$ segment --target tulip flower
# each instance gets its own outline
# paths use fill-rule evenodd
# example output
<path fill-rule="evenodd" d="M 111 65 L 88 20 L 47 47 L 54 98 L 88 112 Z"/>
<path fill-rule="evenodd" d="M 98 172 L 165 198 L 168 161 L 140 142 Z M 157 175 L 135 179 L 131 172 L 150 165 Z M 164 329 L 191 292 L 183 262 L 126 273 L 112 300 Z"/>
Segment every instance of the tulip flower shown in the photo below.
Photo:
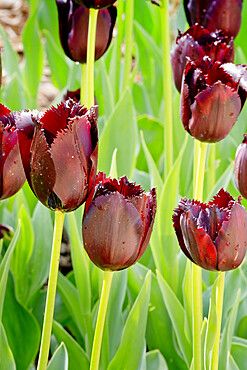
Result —
<path fill-rule="evenodd" d="M 238 189 L 242 196 L 247 199 L 247 134 L 245 134 L 244 137 L 243 141 L 239 146 L 237 149 L 235 159 L 235 168 L 234 172 L 235 176 L 235 182 Z"/>
<path fill-rule="evenodd" d="M 17 123 L 20 151 L 24 168 L 28 182 L 33 192 L 42 203 L 50 209 L 64 212 L 68 212 L 76 209 L 86 200 L 93 188 L 96 174 L 98 145 L 98 136 L 94 107 L 89 110 L 71 100 L 59 104 L 56 109 L 54 106 L 43 114 L 39 114 L 30 112 L 23 112 L 18 119 Z"/>
<path fill-rule="evenodd" d="M 233 62 L 234 58 L 234 49 L 233 38 L 225 35 L 220 31 L 211 32 L 197 24 L 191 27 L 183 34 L 180 31 L 175 43 L 171 51 L 171 65 L 172 63 L 174 81 L 177 89 L 180 93 L 183 74 L 188 58 L 193 61 L 200 60 L 205 56 L 209 56 L 213 60 L 217 60 L 223 63 L 229 62 Z"/>
<path fill-rule="evenodd" d="M 86 63 L 87 55 L 87 40 L 88 34 L 89 10 L 83 6 L 80 6 L 71 0 L 56 0 L 59 19 L 59 31 L 61 44 L 67 56 L 74 61 L 77 61 L 81 63 Z M 108 8 L 99 10 L 97 21 L 95 55 L 95 60 L 98 60 L 106 51 L 111 43 L 113 30 L 116 21 L 117 11 L 113 5 Z"/>
<path fill-rule="evenodd" d="M 247 239 L 247 213 L 240 203 L 240 197 L 237 202 L 230 194 L 223 189 L 221 189 L 208 204 L 197 201 L 184 198 L 181 199 L 178 206 L 174 211 L 173 218 L 173 224 L 178 240 L 180 247 L 185 255 L 193 262 L 207 270 L 213 270 L 226 271 L 234 269 L 240 265 L 246 253 Z"/>
<path fill-rule="evenodd" d="M 230 36 L 236 37 L 239 31 L 241 23 L 241 18 L 242 6 L 243 0 L 184 0 L 184 6 L 187 19 L 190 26 L 199 23 L 210 31 L 222 30 L 226 34 Z"/>
<path fill-rule="evenodd" d="M 229 63 L 222 64 L 218 61 L 212 62 L 209 57 L 204 57 L 202 61 L 188 62 L 184 72 L 181 92 L 180 111 L 180 116 L 185 129 L 195 138 L 203 142 L 217 142 L 223 139 L 230 132 L 236 121 L 246 99 L 247 87 L 247 73 L 246 66 Z"/>
<path fill-rule="evenodd" d="M 90 8 L 101 9 L 106 8 L 112 5 L 117 1 L 115 0 L 75 0 L 79 5 L 83 5 L 85 7 Z"/>
<path fill-rule="evenodd" d="M 26 179 L 21 160 L 19 148 L 18 141 L 16 126 L 16 113 L 11 111 L 6 107 L 0 103 L 0 136 L 1 140 L 0 151 L 0 199 L 2 200 L 10 197 L 19 191 L 22 186 L 23 186 Z"/>
<path fill-rule="evenodd" d="M 153 226 L 156 209 L 156 192 L 155 187 L 145 194 L 141 186 L 128 181 L 126 176 L 119 179 L 106 178 L 105 174 L 100 171 L 96 178 L 96 191 L 93 200 L 88 199 L 86 203 L 82 229 L 84 246 L 92 262 L 102 269 L 112 271 L 125 269 L 138 261 L 143 254 L 148 244 Z"/>

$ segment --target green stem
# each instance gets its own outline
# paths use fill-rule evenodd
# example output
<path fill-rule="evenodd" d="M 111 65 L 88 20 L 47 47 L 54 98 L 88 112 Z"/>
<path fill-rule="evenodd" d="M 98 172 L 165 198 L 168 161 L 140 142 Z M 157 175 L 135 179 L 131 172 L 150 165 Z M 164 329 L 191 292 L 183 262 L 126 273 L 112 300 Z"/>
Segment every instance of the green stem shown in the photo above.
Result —
<path fill-rule="evenodd" d="M 45 313 L 43 327 L 40 352 L 39 357 L 37 370 L 45 370 L 47 366 L 50 344 L 53 317 L 56 291 L 57 279 L 59 264 L 60 251 L 62 235 L 65 214 L 57 211 L 55 213 L 55 220 L 53 240 L 51 259 L 48 286 L 46 302 Z"/>
<path fill-rule="evenodd" d="M 215 169 L 216 148 L 216 144 L 210 144 L 210 148 L 208 161 L 208 165 L 207 184 L 207 194 L 210 194 L 214 187 L 216 182 Z"/>
<path fill-rule="evenodd" d="M 106 313 L 108 302 L 111 285 L 113 274 L 113 272 L 109 271 L 105 271 L 104 273 L 104 277 L 101 295 L 99 308 L 95 332 L 91 359 L 90 370 L 98 370 L 101 350 L 101 346 L 104 326 Z"/>
<path fill-rule="evenodd" d="M 193 263 L 192 270 L 192 274 L 193 308 L 193 347 L 194 365 L 194 369 L 199 370 L 201 369 L 201 339 L 202 317 L 202 275 L 201 268 L 197 265 Z M 206 156 L 208 143 L 195 142 L 195 156 L 194 177 L 195 181 L 194 182 L 194 199 L 201 200 L 202 202 L 203 194 L 203 190 Z"/>
<path fill-rule="evenodd" d="M 85 105 L 87 96 L 87 64 L 82 64 L 81 67 L 81 83 L 80 96 L 80 100 L 82 105 Z"/>
<path fill-rule="evenodd" d="M 95 52 L 96 30 L 97 22 L 98 10 L 96 9 L 90 8 L 89 13 L 88 39 L 87 40 L 87 94 L 85 102 L 86 107 L 89 108 L 94 105 L 94 70 Z"/>
<path fill-rule="evenodd" d="M 119 98 L 120 88 L 120 72 L 121 60 L 122 56 L 121 47 L 123 39 L 124 27 L 123 28 L 124 23 L 122 17 L 122 16 L 124 12 L 124 2 L 123 0 L 119 0 L 118 3 L 117 9 L 118 13 L 117 22 L 117 41 L 116 39 L 117 45 L 117 55 L 116 60 L 115 87 L 115 92 L 116 90 L 115 97 L 115 102 L 117 102 Z"/>
<path fill-rule="evenodd" d="M 128 85 L 129 87 L 131 69 L 132 65 L 133 43 L 133 31 L 134 9 L 134 0 L 128 0 L 126 3 L 126 11 L 125 16 L 126 14 L 125 23 L 125 45 L 124 66 L 123 88 L 124 90 Z"/>
<path fill-rule="evenodd" d="M 173 163 L 173 124 L 172 101 L 172 77 L 170 59 L 170 41 L 169 18 L 169 0 L 162 0 L 161 9 L 161 32 L 162 36 L 163 68 L 163 86 L 164 108 L 164 119 L 163 117 L 164 126 L 164 177 L 166 177 L 172 167 Z"/>
<path fill-rule="evenodd" d="M 216 370 L 218 369 L 219 351 L 220 338 L 221 328 L 222 312 L 223 306 L 224 286 L 224 282 L 225 274 L 224 272 L 218 272 L 219 279 L 217 295 L 217 304 L 216 302 L 217 308 L 217 319 L 218 317 L 217 324 L 217 330 L 215 342 L 213 350 L 212 359 L 212 370 Z"/>

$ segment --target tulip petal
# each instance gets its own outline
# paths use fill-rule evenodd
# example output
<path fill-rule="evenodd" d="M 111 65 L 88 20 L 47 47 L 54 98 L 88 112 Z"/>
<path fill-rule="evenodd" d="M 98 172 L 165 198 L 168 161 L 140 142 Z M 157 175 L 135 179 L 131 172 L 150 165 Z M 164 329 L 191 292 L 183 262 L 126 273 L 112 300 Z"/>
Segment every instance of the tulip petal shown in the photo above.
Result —
<path fill-rule="evenodd" d="M 88 163 L 84 153 L 81 153 L 79 148 L 77 147 L 74 139 L 74 135 L 71 128 L 70 128 L 65 131 L 58 133 L 57 137 L 52 144 L 50 150 L 52 159 L 55 167 L 56 181 L 53 189 L 55 193 L 59 198 L 63 205 L 63 210 L 67 210 L 71 211 L 76 208 L 85 200 L 88 190 Z"/>
<path fill-rule="evenodd" d="M 43 132 L 40 128 L 36 128 L 35 130 L 33 139 L 30 151 L 31 152 L 30 169 L 30 177 L 31 181 L 30 185 L 37 197 L 44 205 L 48 206 L 48 201 L 53 189 L 55 182 L 56 176 L 54 164 L 51 157 L 50 153 L 50 149 L 47 143 L 45 136 Z"/>
<path fill-rule="evenodd" d="M 211 87 L 207 88 L 196 95 L 194 103 L 191 106 L 192 115 L 188 127 L 190 134 L 197 139 L 203 142 L 217 142 L 223 139 L 230 131 L 234 125 L 237 119 L 241 109 L 241 101 L 239 95 L 231 88 L 218 81 Z"/>
<path fill-rule="evenodd" d="M 117 192 L 96 197 L 93 201 L 84 217 L 83 224 L 83 234 L 84 246 L 91 260 L 99 267 L 106 270 L 121 270 L 131 265 L 130 261 L 133 255 L 139 247 L 142 236 L 142 222 L 139 213 L 133 205 L 129 202 L 120 194 Z"/>
<path fill-rule="evenodd" d="M 247 217 L 245 209 L 241 205 L 236 202 L 233 206 L 231 212 L 230 216 L 228 221 L 224 221 L 217 237 L 215 241 L 215 245 L 217 249 L 218 259 L 217 265 L 217 269 L 221 271 L 226 271 L 234 269 L 239 266 L 243 259 L 246 253 L 247 241 Z"/>
<path fill-rule="evenodd" d="M 44 131 L 46 139 L 50 146 L 59 131 L 65 130 L 67 126 L 67 120 L 69 115 L 70 109 L 66 104 L 66 102 L 61 102 L 56 109 L 53 105 L 50 109 L 48 109 L 40 120 L 40 122 Z"/>
<path fill-rule="evenodd" d="M 245 137 L 244 142 L 240 144 L 236 152 L 235 161 L 235 168 L 234 172 L 235 178 L 235 182 L 238 189 L 242 196 L 247 199 L 247 150 L 246 141 L 247 139 L 245 134 Z"/>
<path fill-rule="evenodd" d="M 7 115 L 7 114 L 11 113 L 11 110 L 7 108 L 7 107 L 2 104 L 0 104 L 0 122 L 1 120 L 1 116 Z"/>

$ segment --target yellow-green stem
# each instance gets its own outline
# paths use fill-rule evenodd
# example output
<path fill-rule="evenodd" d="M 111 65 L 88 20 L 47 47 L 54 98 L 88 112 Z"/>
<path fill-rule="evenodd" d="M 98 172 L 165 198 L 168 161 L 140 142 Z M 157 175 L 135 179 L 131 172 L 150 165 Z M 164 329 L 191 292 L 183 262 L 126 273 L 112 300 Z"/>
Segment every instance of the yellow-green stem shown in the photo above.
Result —
<path fill-rule="evenodd" d="M 113 274 L 113 272 L 109 271 L 105 271 L 104 273 L 104 277 L 101 295 L 99 308 L 94 338 L 91 359 L 90 370 L 98 370 L 101 350 L 101 346 L 103 333 L 106 314 L 110 290 Z"/>
<path fill-rule="evenodd" d="M 163 118 L 164 126 L 164 170 L 165 178 L 169 172 L 172 167 L 173 163 L 173 125 L 172 102 L 172 77 L 170 59 L 170 40 L 169 17 L 169 0 L 162 0 L 161 8 L 161 32 L 162 36 L 163 68 L 163 87 L 164 109 L 164 120 Z"/>
<path fill-rule="evenodd" d="M 55 213 L 55 220 L 53 240 L 51 259 L 50 266 L 49 279 L 47 292 L 46 303 L 42 334 L 40 351 L 37 370 L 44 370 L 47 368 L 47 364 L 49 352 L 52 326 L 54 309 L 56 292 L 57 278 L 58 273 L 60 252 L 63 226 L 65 214 L 57 211 Z"/>
<path fill-rule="evenodd" d="M 223 304 L 224 288 L 224 284 L 225 272 L 218 272 L 219 279 L 217 295 L 217 304 L 216 302 L 217 308 L 217 319 L 218 317 L 217 324 L 217 330 L 215 342 L 213 350 L 212 359 L 211 369 L 214 370 L 218 370 L 219 350 L 220 339 L 221 327 L 222 314 Z"/>
<path fill-rule="evenodd" d="M 81 81 L 80 98 L 81 104 L 84 105 L 86 104 L 87 94 L 87 63 L 86 65 L 85 63 L 81 65 Z"/>
<path fill-rule="evenodd" d="M 192 279 L 193 301 L 193 346 L 194 368 L 196 370 L 201 370 L 201 339 L 202 317 L 202 275 L 201 268 L 197 265 L 193 263 L 192 270 Z M 207 149 L 207 143 L 196 142 L 195 145 L 195 158 L 194 158 L 196 165 L 194 165 L 194 180 L 194 199 L 202 201 L 203 197 L 203 189 L 205 166 L 206 157 Z"/>
<path fill-rule="evenodd" d="M 125 16 L 126 14 L 125 23 L 125 45 L 124 66 L 123 88 L 124 90 L 128 85 L 129 87 L 131 68 L 132 64 L 133 44 L 133 31 L 134 9 L 134 0 L 127 0 L 126 5 L 126 11 Z"/>
<path fill-rule="evenodd" d="M 115 78 L 115 85 L 116 89 L 115 96 L 115 102 L 117 102 L 119 98 L 120 88 L 120 70 L 122 54 L 121 50 L 122 40 L 123 42 L 124 26 L 123 16 L 124 10 L 124 0 L 119 0 L 118 3 L 117 9 L 118 13 L 117 22 L 117 41 L 116 39 L 117 45 L 117 55 L 116 59 Z"/>
<path fill-rule="evenodd" d="M 87 40 L 87 94 L 85 104 L 87 108 L 89 108 L 94 105 L 94 70 L 95 52 L 96 30 L 97 23 L 98 9 L 90 8 L 89 13 L 88 39 Z"/>
<path fill-rule="evenodd" d="M 207 194 L 211 193 L 214 187 L 216 182 L 215 169 L 216 148 L 216 144 L 210 144 L 210 148 L 208 161 L 208 165 L 207 184 Z"/>

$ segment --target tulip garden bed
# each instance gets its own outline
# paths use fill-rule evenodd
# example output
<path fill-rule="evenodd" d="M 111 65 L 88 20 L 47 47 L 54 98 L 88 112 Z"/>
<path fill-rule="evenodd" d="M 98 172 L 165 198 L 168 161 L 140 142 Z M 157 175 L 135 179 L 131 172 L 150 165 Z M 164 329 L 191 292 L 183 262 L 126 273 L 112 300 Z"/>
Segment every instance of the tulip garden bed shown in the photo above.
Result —
<path fill-rule="evenodd" d="M 0 162 L 0 369 L 37 370 L 90 370 L 245 369 L 247 354 L 247 262 L 246 257 L 247 239 L 247 111 L 245 102 L 247 95 L 247 2 L 239 0 L 200 1 L 158 0 L 2 0 L 0 4 L 0 131 L 1 139 Z"/>

